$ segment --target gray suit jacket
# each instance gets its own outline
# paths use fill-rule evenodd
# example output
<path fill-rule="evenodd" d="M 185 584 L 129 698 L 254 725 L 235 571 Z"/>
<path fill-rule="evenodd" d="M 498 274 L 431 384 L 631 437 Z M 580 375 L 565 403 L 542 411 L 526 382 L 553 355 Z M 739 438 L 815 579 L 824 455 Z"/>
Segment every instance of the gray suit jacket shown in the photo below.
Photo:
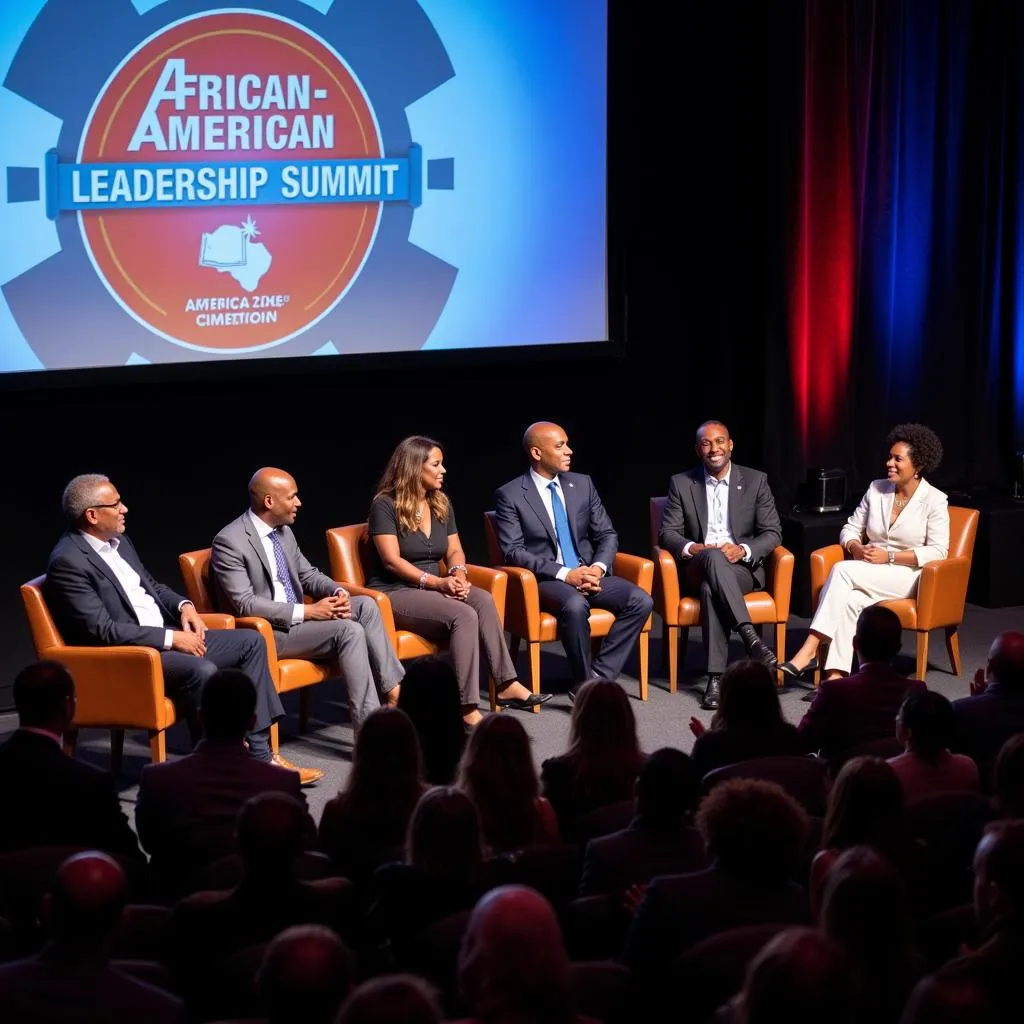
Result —
<path fill-rule="evenodd" d="M 273 595 L 273 573 L 268 563 L 261 539 L 246 512 L 220 531 L 213 541 L 210 574 L 214 602 L 219 609 L 237 616 L 257 616 L 267 619 L 276 630 L 288 631 L 291 627 L 293 606 L 289 603 L 275 601 Z M 283 526 L 280 535 L 295 592 L 301 596 L 308 595 L 317 600 L 337 593 L 341 585 L 321 572 L 306 559 L 299 548 L 290 527 Z"/>
<path fill-rule="evenodd" d="M 728 505 L 729 526 L 736 543 L 749 545 L 751 552 L 751 570 L 762 587 L 765 579 L 763 562 L 781 542 L 781 525 L 766 475 L 758 470 L 734 464 L 731 468 Z M 700 466 L 672 477 L 659 535 L 659 544 L 678 558 L 688 542 L 703 543 L 707 533 L 708 515 L 704 468 Z"/>

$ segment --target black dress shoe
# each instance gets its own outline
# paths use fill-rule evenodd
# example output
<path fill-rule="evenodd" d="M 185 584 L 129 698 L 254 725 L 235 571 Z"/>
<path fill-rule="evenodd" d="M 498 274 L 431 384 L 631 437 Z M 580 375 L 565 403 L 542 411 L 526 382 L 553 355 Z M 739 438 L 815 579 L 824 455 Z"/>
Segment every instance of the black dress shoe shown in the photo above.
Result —
<path fill-rule="evenodd" d="M 719 703 L 721 674 L 716 673 L 714 674 L 709 674 L 703 697 L 700 705 L 702 709 L 709 710 L 717 710 Z"/>
<path fill-rule="evenodd" d="M 778 660 L 774 652 L 769 648 L 760 640 L 755 640 L 747 646 L 747 654 L 749 659 L 760 662 L 770 669 L 775 670 L 778 666 Z"/>
<path fill-rule="evenodd" d="M 521 710 L 529 710 L 536 706 L 544 704 L 551 699 L 552 694 L 548 693 L 541 693 L 539 694 L 531 694 L 526 698 L 522 699 L 516 698 L 496 698 L 497 707 Z"/>
<path fill-rule="evenodd" d="M 818 666 L 817 658 L 811 660 L 805 668 L 799 669 L 789 661 L 779 663 L 778 668 L 783 674 L 792 678 L 797 679 L 816 670 Z"/>

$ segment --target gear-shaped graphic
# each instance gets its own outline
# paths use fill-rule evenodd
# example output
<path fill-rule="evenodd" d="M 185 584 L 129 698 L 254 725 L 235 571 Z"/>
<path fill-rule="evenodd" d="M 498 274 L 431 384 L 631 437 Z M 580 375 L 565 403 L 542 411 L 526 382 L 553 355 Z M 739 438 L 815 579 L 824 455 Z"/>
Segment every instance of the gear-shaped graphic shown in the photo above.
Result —
<path fill-rule="evenodd" d="M 124 56 L 165 26 L 186 17 L 217 13 L 208 4 L 191 0 L 167 0 L 140 16 L 130 0 L 50 0 L 28 31 L 4 81 L 4 87 L 62 122 L 56 145 L 61 161 L 74 161 L 94 99 Z M 5 284 L 3 295 L 21 331 L 45 368 L 56 368 L 225 358 L 230 352 L 204 352 L 167 341 L 130 318 L 106 290 L 89 259 L 75 215 L 63 214 L 56 223 L 60 250 Z M 347 353 L 381 351 L 383 338 L 389 351 L 419 349 L 428 338 L 448 300 L 458 270 L 408 241 L 414 210 L 403 203 L 383 206 L 377 235 L 363 269 L 345 297 L 327 315 L 282 344 L 248 352 L 248 356 L 291 356 L 327 352 Z M 245 11 L 289 18 L 342 53 L 362 84 L 373 107 L 386 154 L 407 152 L 412 142 L 406 109 L 455 74 L 441 38 L 416 0 L 375 0 L 367 4 L 335 3 L 323 15 L 301 2 L 246 3 Z M 39 75 L 39 66 L 60 67 L 61 74 Z"/>

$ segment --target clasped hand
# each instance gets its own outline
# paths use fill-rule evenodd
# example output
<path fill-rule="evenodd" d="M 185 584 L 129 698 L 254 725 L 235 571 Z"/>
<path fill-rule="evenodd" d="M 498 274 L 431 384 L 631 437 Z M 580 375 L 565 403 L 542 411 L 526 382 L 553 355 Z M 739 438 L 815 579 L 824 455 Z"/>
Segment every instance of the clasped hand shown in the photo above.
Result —
<path fill-rule="evenodd" d="M 323 598 L 315 603 L 304 606 L 304 619 L 322 621 L 333 619 L 343 619 L 351 617 L 351 603 L 350 596 L 346 594 L 337 594 Z"/>
<path fill-rule="evenodd" d="M 693 544 L 689 551 L 689 558 L 706 549 L 716 549 L 721 550 L 727 561 L 733 564 L 740 562 L 746 557 L 746 550 L 740 545 L 728 543 L 721 544 Z"/>
<path fill-rule="evenodd" d="M 182 630 L 172 631 L 172 641 L 171 646 L 173 650 L 201 657 L 206 653 L 205 635 L 207 631 L 207 627 L 192 604 L 185 604 L 181 606 L 180 614 Z"/>
<path fill-rule="evenodd" d="M 455 574 L 439 578 L 438 590 L 447 596 L 460 600 L 466 600 L 471 589 L 471 585 L 467 577 L 463 574 Z"/>
<path fill-rule="evenodd" d="M 860 544 L 851 544 L 851 553 L 854 559 L 876 564 L 880 564 L 888 562 L 888 552 L 886 548 L 873 544 L 864 545 Z"/>
<path fill-rule="evenodd" d="M 581 593 L 597 593 L 601 591 L 600 581 L 604 574 L 603 570 L 596 566 L 581 566 L 570 571 L 564 579 L 566 583 L 574 587 Z"/>

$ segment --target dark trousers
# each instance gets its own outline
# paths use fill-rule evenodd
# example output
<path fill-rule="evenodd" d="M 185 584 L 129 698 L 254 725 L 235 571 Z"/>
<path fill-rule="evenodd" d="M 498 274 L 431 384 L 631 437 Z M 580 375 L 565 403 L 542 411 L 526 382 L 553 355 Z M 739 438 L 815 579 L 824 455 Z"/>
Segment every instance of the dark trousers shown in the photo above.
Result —
<path fill-rule="evenodd" d="M 559 627 L 559 638 L 565 651 L 573 681 L 579 683 L 595 676 L 616 681 L 653 607 L 652 596 L 625 580 L 611 575 L 601 579 L 601 591 L 595 594 L 583 594 L 570 585 L 558 580 L 538 582 L 539 600 L 542 609 L 556 617 Z M 589 615 L 592 607 L 608 610 L 615 615 L 616 621 L 601 646 L 598 658 L 591 665 L 591 642 Z"/>
<path fill-rule="evenodd" d="M 751 621 L 743 596 L 758 588 L 758 584 L 749 567 L 741 563 L 730 563 L 720 549 L 705 549 L 685 563 L 684 583 L 688 592 L 700 596 L 702 634 L 709 674 L 720 674 L 724 672 L 728 658 L 729 633 L 738 626 Z"/>

